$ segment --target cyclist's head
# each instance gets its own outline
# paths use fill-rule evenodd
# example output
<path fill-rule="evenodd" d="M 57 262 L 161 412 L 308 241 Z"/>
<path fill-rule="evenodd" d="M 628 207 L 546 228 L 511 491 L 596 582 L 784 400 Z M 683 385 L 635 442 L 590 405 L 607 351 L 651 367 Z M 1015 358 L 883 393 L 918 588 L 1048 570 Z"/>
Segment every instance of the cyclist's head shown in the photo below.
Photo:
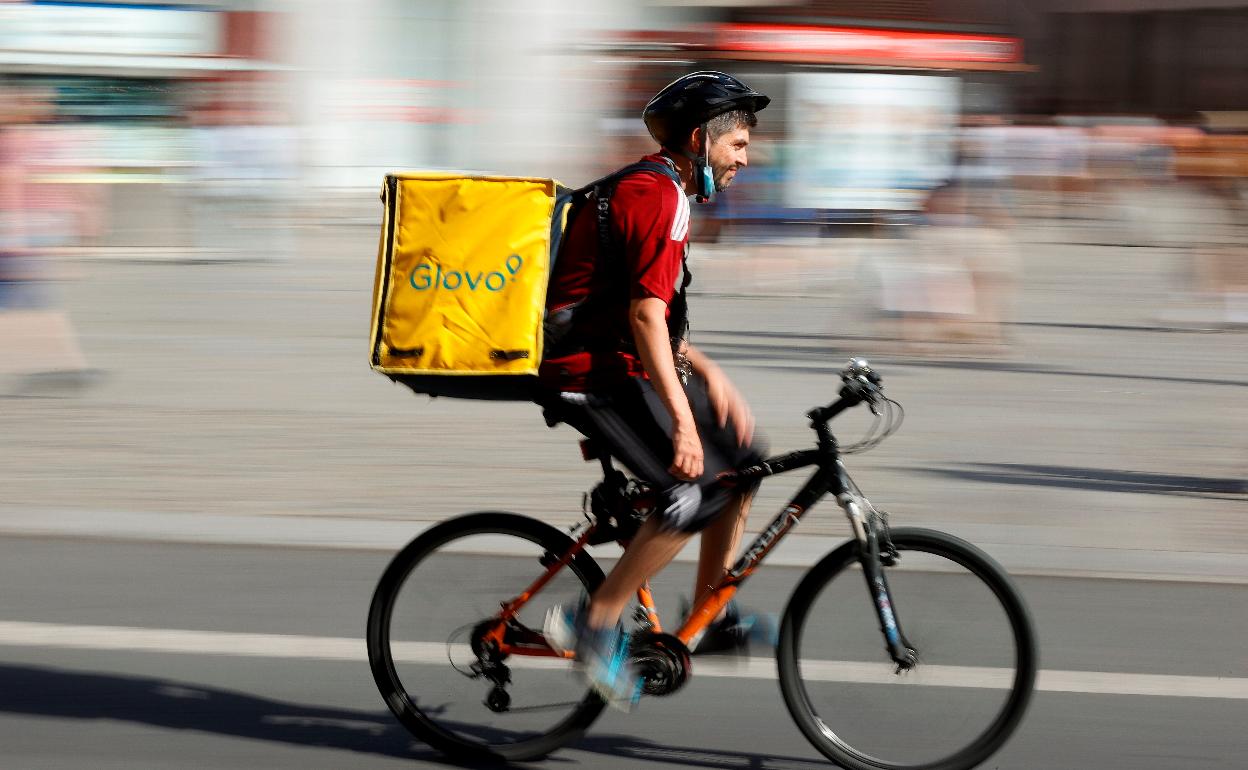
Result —
<path fill-rule="evenodd" d="M 695 160 L 695 175 L 700 196 L 708 200 L 715 190 L 721 190 L 729 185 L 738 167 L 747 163 L 745 149 L 749 140 L 749 130 L 757 124 L 756 114 L 770 103 L 769 97 L 755 91 L 736 78 L 720 72 L 704 71 L 685 75 L 663 88 L 647 105 L 643 113 L 643 119 L 652 137 L 668 152 Z"/>

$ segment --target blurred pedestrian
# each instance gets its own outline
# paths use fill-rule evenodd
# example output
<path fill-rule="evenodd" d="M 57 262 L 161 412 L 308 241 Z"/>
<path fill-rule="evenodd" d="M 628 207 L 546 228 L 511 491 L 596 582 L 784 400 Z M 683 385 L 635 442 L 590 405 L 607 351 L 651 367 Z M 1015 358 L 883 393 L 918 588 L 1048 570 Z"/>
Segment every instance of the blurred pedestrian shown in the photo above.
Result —
<path fill-rule="evenodd" d="M 1013 320 L 1022 266 L 1021 253 L 1012 233 L 1013 221 L 999 201 L 996 190 L 988 186 L 970 186 L 965 197 L 965 212 L 967 220 L 965 255 L 974 293 L 973 333 L 975 341 L 989 346 L 979 352 L 1004 352 L 1009 338 L 1007 327 Z"/>
<path fill-rule="evenodd" d="M 293 250 L 290 241 L 292 187 L 297 174 L 296 133 L 284 113 L 263 103 L 259 91 L 250 84 L 236 83 L 223 90 L 218 100 L 191 111 L 196 162 L 191 192 L 196 246 L 204 256 L 221 259 L 283 259 Z"/>
<path fill-rule="evenodd" d="M 67 313 L 51 303 L 46 261 L 39 258 L 39 249 L 63 244 L 64 234 L 69 230 L 65 207 L 56 205 L 56 200 L 40 182 L 40 166 L 49 159 L 45 133 L 53 115 L 50 95 L 36 89 L 0 86 L 0 157 L 0 375 L 18 375 L 24 378 L 18 390 L 31 391 L 87 385 L 97 378 L 97 373 L 89 368 Z"/>
<path fill-rule="evenodd" d="M 969 185 L 957 180 L 942 185 L 928 194 L 922 221 L 899 247 L 880 254 L 879 269 L 882 312 L 892 321 L 894 334 L 904 352 L 929 353 L 948 352 L 950 343 L 976 343 L 975 355 L 1002 353 L 1007 339 L 1006 326 L 1012 317 L 1021 260 L 1009 230 L 1011 220 L 1000 205 L 993 201 L 994 190 L 981 182 Z"/>
<path fill-rule="evenodd" d="M 881 306 L 886 316 L 895 320 L 897 338 L 907 352 L 932 352 L 928 347 L 931 343 L 960 341 L 969 337 L 968 326 L 975 312 L 974 289 L 965 257 L 968 223 L 965 213 L 965 192 L 960 185 L 948 183 L 932 191 L 926 201 L 923 220 L 908 241 L 881 265 Z"/>
<path fill-rule="evenodd" d="M 1162 322 L 1205 327 L 1243 327 L 1248 324 L 1248 203 L 1244 198 L 1237 160 L 1215 150 L 1206 136 L 1198 143 L 1188 143 L 1176 157 L 1174 167 L 1177 179 L 1166 200 L 1166 221 L 1170 228 L 1163 242 L 1175 249 L 1179 261 L 1168 282 L 1167 300 L 1159 315 Z"/>
<path fill-rule="evenodd" d="M 1193 254 L 1195 294 L 1209 305 L 1209 322 L 1214 326 L 1228 328 L 1248 328 L 1248 205 L 1245 201 L 1237 179 L 1227 175 L 1203 178 L 1202 182 L 1209 219 L 1215 220 L 1219 226 L 1217 231 L 1208 235 L 1197 245 Z"/>

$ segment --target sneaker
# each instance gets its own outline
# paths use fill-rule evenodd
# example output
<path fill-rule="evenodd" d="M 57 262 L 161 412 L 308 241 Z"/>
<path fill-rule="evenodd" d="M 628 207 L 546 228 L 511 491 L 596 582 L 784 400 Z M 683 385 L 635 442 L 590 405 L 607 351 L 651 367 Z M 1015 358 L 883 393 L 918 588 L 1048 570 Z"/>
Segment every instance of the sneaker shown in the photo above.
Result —
<path fill-rule="evenodd" d="M 543 635 L 548 645 L 555 651 L 562 654 L 575 650 L 576 641 L 578 636 L 577 627 L 583 604 L 573 607 L 555 605 L 547 610 L 543 623 Z"/>
<path fill-rule="evenodd" d="M 629 639 L 620 625 L 605 629 L 584 629 L 576 641 L 576 658 L 589 684 L 609 705 L 626 712 L 632 710 L 640 699 L 642 691 L 642 679 L 632 668 L 629 657 Z"/>
<path fill-rule="evenodd" d="M 711 623 L 697 640 L 690 653 L 695 655 L 714 654 L 746 654 L 752 642 L 774 646 L 776 642 L 777 627 L 774 617 L 769 614 L 751 612 L 743 615 L 735 601 L 730 601 L 726 607 L 723 617 Z M 683 614 L 688 615 L 687 604 Z"/>

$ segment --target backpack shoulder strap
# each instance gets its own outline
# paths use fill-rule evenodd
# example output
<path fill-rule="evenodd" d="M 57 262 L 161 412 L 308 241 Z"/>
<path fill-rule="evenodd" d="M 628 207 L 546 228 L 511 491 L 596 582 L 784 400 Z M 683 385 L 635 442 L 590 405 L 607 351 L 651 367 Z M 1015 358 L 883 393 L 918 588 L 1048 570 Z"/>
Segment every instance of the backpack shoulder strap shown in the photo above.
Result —
<path fill-rule="evenodd" d="M 625 177 L 642 172 L 651 172 L 661 174 L 674 182 L 679 189 L 681 182 L 678 172 L 666 163 L 642 160 L 629 165 L 582 188 L 587 193 L 592 190 L 596 198 L 597 221 L 599 252 L 604 258 L 613 259 L 615 242 L 610 225 L 610 201 L 616 185 Z"/>
<path fill-rule="evenodd" d="M 660 174 L 670 179 L 680 187 L 681 182 L 678 172 L 667 164 L 662 162 L 642 160 L 631 164 L 596 180 L 574 191 L 573 195 L 587 195 L 592 192 L 603 189 L 613 189 L 615 184 L 625 177 L 640 172 L 651 172 Z"/>

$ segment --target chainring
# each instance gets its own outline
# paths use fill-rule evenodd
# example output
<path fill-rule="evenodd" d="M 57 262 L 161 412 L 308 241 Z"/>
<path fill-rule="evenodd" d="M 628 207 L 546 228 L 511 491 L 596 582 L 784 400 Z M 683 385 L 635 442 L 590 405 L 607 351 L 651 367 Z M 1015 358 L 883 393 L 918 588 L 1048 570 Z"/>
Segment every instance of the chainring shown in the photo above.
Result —
<path fill-rule="evenodd" d="M 642 631 L 635 634 L 632 641 L 632 661 L 643 678 L 643 694 L 655 696 L 665 696 L 676 692 L 687 682 L 691 672 L 691 659 L 688 647 L 678 638 L 672 634 Z"/>

